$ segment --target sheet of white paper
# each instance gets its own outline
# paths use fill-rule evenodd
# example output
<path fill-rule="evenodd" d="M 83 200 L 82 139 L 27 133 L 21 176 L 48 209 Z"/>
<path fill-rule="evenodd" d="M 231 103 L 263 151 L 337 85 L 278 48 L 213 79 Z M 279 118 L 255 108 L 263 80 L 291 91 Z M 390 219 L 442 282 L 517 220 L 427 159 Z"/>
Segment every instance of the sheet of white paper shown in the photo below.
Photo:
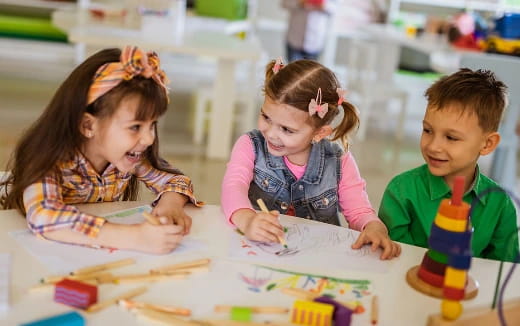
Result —
<path fill-rule="evenodd" d="M 0 253 L 0 313 L 6 312 L 9 308 L 9 298 L 10 280 L 11 262 L 10 258 L 10 254 L 4 253 Z"/>
<path fill-rule="evenodd" d="M 335 269 L 339 270 L 352 269 L 375 272 L 386 272 L 392 262 L 380 260 L 381 250 L 371 251 L 370 246 L 364 246 L 356 251 L 350 247 L 359 236 L 359 232 L 351 229 L 325 224 L 308 223 L 304 221 L 300 222 L 285 222 L 282 215 L 281 223 L 287 230 L 285 237 L 287 248 L 277 243 L 265 243 L 248 240 L 243 236 L 236 233 L 230 241 L 229 258 L 260 264 L 288 267 L 309 267 L 309 261 L 313 262 L 313 266 L 325 266 L 329 269 Z"/>
<path fill-rule="evenodd" d="M 51 271 L 57 273 L 67 273 L 73 270 L 80 268 L 127 258 L 133 258 L 137 260 L 143 260 L 154 256 L 146 254 L 132 251 L 112 249 L 97 249 L 78 245 L 74 245 L 50 241 L 34 236 L 28 229 L 8 232 L 22 246 L 39 260 Z M 128 224 L 141 223 L 144 219 L 141 212 L 150 210 L 150 206 L 143 206 L 113 213 L 104 216 L 113 223 Z M 200 241 L 187 238 L 184 238 L 182 242 L 171 254 L 180 254 L 192 251 L 203 250 L 207 248 L 206 244 Z"/>

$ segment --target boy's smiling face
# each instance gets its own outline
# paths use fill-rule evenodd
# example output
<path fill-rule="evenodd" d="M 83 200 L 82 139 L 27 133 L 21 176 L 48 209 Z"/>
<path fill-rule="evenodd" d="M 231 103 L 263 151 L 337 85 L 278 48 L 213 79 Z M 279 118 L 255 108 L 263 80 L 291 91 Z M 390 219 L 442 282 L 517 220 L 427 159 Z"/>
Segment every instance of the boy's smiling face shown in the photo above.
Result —
<path fill-rule="evenodd" d="M 470 111 L 463 112 L 461 106 L 455 103 L 447 106 L 441 110 L 433 107 L 428 107 L 425 114 L 423 122 L 423 130 L 420 143 L 421 151 L 431 173 L 437 176 L 442 176 L 448 185 L 451 185 L 455 176 L 464 176 L 466 180 L 466 188 L 472 183 L 478 158 L 482 155 L 488 154 L 492 152 L 500 140 L 500 135 L 496 132 L 485 132 L 479 125 L 479 121 L 477 115 Z"/>

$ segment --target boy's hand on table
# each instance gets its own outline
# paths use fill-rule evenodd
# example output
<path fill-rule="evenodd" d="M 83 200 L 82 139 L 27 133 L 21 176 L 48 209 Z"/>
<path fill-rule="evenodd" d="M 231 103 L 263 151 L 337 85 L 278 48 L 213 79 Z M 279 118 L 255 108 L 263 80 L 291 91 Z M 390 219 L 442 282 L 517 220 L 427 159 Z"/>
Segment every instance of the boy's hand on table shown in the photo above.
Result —
<path fill-rule="evenodd" d="M 389 238 L 387 229 L 385 225 L 381 222 L 377 221 L 372 221 L 367 224 L 364 229 L 361 233 L 356 241 L 352 246 L 353 249 L 357 249 L 361 248 L 364 244 L 371 244 L 371 250 L 374 251 L 380 246 L 383 250 L 383 251 L 380 257 L 382 260 L 391 259 L 399 256 L 401 252 L 401 248 L 399 244 L 393 241 Z"/>

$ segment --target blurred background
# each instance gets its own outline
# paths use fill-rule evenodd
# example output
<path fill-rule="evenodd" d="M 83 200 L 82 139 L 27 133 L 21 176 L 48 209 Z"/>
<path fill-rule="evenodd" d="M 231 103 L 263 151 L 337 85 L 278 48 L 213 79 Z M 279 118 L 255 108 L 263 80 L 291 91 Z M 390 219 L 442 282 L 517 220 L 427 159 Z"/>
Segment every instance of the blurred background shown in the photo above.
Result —
<path fill-rule="evenodd" d="M 285 0 L 116 0 L 110 1 L 0 0 L 0 170 L 4 169 L 17 140 L 26 128 L 41 114 L 57 88 L 72 69 L 87 56 L 102 48 L 133 44 L 159 52 L 163 66 L 171 81 L 171 106 L 160 122 L 161 153 L 166 159 L 192 177 L 198 197 L 210 204 L 219 204 L 221 182 L 231 147 L 238 136 L 254 127 L 263 98 L 261 90 L 265 64 L 280 56 L 287 62 L 287 32 L 293 18 Z M 481 158 L 481 169 L 505 186 L 517 192 L 518 178 L 516 167 L 518 137 L 515 132 L 520 92 L 520 0 L 410 0 L 406 1 L 392 0 L 312 0 L 315 6 L 327 11 L 321 31 L 305 30 L 322 42 L 317 52 L 318 60 L 333 70 L 348 92 L 346 97 L 360 109 L 362 124 L 357 134 L 352 135 L 351 147 L 367 186 L 372 205 L 377 209 L 385 187 L 393 176 L 423 163 L 418 144 L 422 128 L 421 123 L 426 103 L 423 94 L 427 87 L 440 76 L 456 71 L 461 66 L 494 68 L 510 87 L 511 103 L 501 131 L 505 139 L 497 155 Z"/>

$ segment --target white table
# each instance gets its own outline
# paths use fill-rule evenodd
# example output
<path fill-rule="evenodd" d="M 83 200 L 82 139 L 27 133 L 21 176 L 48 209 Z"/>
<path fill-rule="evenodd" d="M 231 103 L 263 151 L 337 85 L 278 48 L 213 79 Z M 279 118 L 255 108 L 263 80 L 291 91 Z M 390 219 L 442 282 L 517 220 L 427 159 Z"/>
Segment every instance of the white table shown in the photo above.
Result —
<path fill-rule="evenodd" d="M 106 47 L 122 47 L 126 45 L 138 45 L 148 50 L 165 51 L 177 54 L 212 57 L 217 59 L 217 74 L 213 86 L 213 99 L 206 154 L 209 158 L 222 159 L 227 159 L 230 155 L 232 132 L 232 112 L 236 96 L 235 70 L 238 61 L 250 61 L 252 69 L 249 74 L 249 87 L 254 87 L 254 68 L 261 55 L 262 49 L 259 42 L 253 38 L 241 40 L 224 32 L 202 30 L 198 29 L 185 29 L 183 35 L 179 38 L 174 37 L 173 32 L 158 31 L 152 35 L 143 33 L 138 29 L 126 28 L 112 24 L 103 25 L 91 19 L 86 11 L 74 11 L 56 10 L 52 16 L 53 24 L 62 29 L 67 33 L 70 42 L 79 44 Z M 251 103 L 248 103 L 248 110 L 253 110 L 254 97 L 251 95 Z"/>
<path fill-rule="evenodd" d="M 163 303 L 171 302 L 192 309 L 195 318 L 227 318 L 223 315 L 215 315 L 212 311 L 214 304 L 222 303 L 220 291 L 227 291 L 226 296 L 233 295 L 233 288 L 220 289 L 218 280 L 225 274 L 236 273 L 243 264 L 226 261 L 228 239 L 233 231 L 226 224 L 219 206 L 208 205 L 201 209 L 188 206 L 187 211 L 193 218 L 193 227 L 190 237 L 209 243 L 207 252 L 178 255 L 155 256 L 146 262 L 121 268 L 113 271 L 119 273 L 136 273 L 146 271 L 152 266 L 160 266 L 203 257 L 213 257 L 213 263 L 228 264 L 226 270 L 215 270 L 180 281 L 150 283 L 148 292 L 137 298 L 141 301 Z M 417 292 L 406 283 L 405 274 L 410 267 L 420 264 L 425 249 L 404 244 L 401 257 L 389 263 L 391 267 L 387 273 L 363 272 L 356 270 L 331 271 L 321 266 L 314 266 L 311 260 L 305 272 L 354 279 L 367 279 L 373 281 L 373 290 L 380 298 L 380 325 L 425 325 L 428 315 L 440 313 L 440 301 Z M 0 252 L 8 252 L 12 254 L 11 307 L 6 315 L 0 315 L 0 325 L 13 325 L 69 311 L 70 308 L 52 301 L 52 292 L 28 293 L 27 289 L 36 283 L 42 277 L 51 274 L 40 262 L 18 245 L 16 241 L 7 234 L 9 231 L 22 229 L 26 226 L 24 218 L 13 210 L 0 211 Z M 464 302 L 465 309 L 477 306 L 490 306 L 493 296 L 498 263 L 494 261 L 482 259 L 474 259 L 470 273 L 480 284 L 479 295 L 473 300 Z M 87 319 L 89 325 L 138 325 L 137 318 L 115 305 L 97 313 L 89 314 L 81 312 Z M 252 293 L 246 297 L 234 298 L 241 304 L 274 305 L 290 307 L 293 299 L 284 295 L 277 296 L 273 301 L 263 302 L 261 295 Z M 143 204 L 138 202 L 91 204 L 83 209 L 94 214 L 101 214 Z M 100 289 L 100 301 L 141 285 L 102 285 Z M 520 273 L 516 271 L 504 296 L 508 298 L 518 297 L 520 290 Z M 353 325 L 367 325 L 368 313 L 353 316 Z M 200 293 L 195 293 L 205 284 L 210 284 Z M 505 264 L 505 272 L 511 264 Z"/>

